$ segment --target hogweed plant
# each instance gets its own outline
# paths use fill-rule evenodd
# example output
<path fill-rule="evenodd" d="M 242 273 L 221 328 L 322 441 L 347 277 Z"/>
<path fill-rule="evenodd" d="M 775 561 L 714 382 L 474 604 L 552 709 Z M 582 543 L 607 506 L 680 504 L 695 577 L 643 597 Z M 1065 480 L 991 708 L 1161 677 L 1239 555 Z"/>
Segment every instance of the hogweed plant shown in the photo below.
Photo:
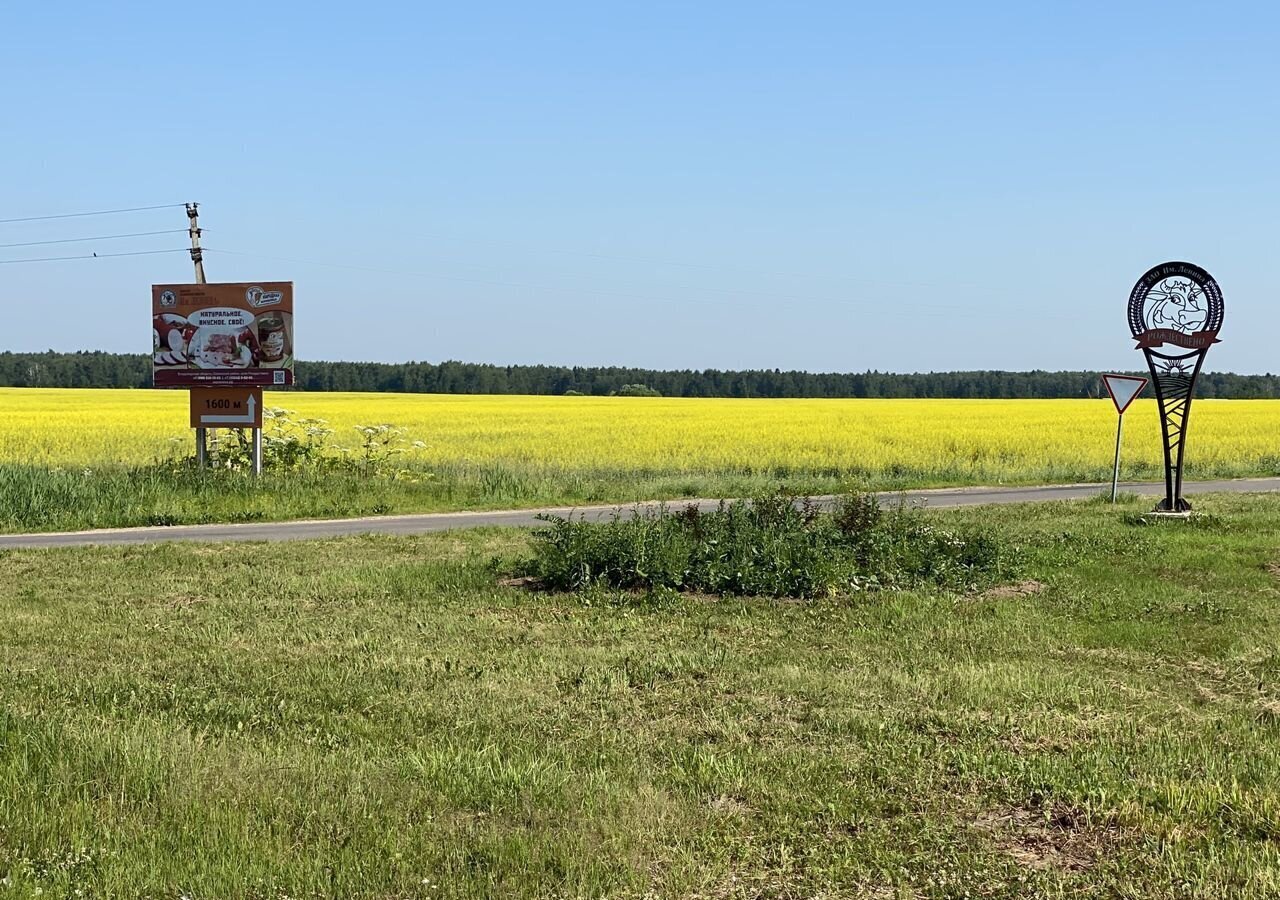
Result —
<path fill-rule="evenodd" d="M 278 407 L 271 407 L 263 410 L 262 459 L 264 471 L 285 472 L 328 470 L 350 470 L 366 476 L 410 480 L 420 479 L 421 475 L 392 465 L 399 456 L 412 450 L 425 448 L 425 442 L 406 438 L 406 429 L 388 424 L 354 426 L 354 430 L 361 436 L 356 447 L 337 446 L 332 442 L 335 432 L 324 418 L 298 417 L 294 411 Z M 213 468 L 247 472 L 252 466 L 252 431 L 245 429 L 223 430 L 220 439 L 211 446 L 210 457 Z"/>
<path fill-rule="evenodd" d="M 398 457 L 414 449 L 424 449 L 427 445 L 421 440 L 408 441 L 405 429 L 386 423 L 377 425 L 355 425 L 354 430 L 360 435 L 359 444 L 354 448 L 340 447 L 336 449 L 349 464 L 366 474 L 385 474 L 392 469 L 391 463 Z M 407 469 L 396 469 L 392 474 L 398 478 L 409 479 L 414 476 Z"/>

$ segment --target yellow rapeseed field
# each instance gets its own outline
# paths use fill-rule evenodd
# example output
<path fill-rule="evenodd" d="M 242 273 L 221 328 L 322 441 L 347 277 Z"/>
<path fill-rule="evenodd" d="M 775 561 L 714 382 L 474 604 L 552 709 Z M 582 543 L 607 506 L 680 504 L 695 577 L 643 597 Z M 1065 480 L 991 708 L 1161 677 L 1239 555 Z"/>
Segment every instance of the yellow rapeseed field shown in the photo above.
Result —
<path fill-rule="evenodd" d="M 1008 481 L 1051 481 L 1109 478 L 1116 416 L 1109 400 L 755 400 L 293 393 L 268 394 L 267 403 L 329 421 L 338 444 L 354 444 L 356 424 L 392 423 L 427 445 L 406 458 L 418 466 L 492 464 L 594 473 L 606 472 L 852 476 L 878 480 L 900 478 L 939 484 Z M 192 450 L 185 391 L 128 390 L 0 389 L 0 462 L 71 468 L 141 464 Z M 1264 474 L 1280 468 L 1276 437 L 1280 430 L 1280 401 L 1198 401 L 1193 407 L 1188 456 L 1189 475 Z M 1161 456 L 1154 400 L 1142 400 L 1126 414 L 1125 476 L 1158 478 Z"/>

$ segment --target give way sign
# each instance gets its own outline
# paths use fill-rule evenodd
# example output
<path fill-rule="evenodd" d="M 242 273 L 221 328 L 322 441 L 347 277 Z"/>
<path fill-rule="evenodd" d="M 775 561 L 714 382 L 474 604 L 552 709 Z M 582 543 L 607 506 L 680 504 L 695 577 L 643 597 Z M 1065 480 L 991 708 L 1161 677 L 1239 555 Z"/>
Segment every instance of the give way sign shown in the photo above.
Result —
<path fill-rule="evenodd" d="M 1127 408 L 1141 393 L 1148 383 L 1148 379 L 1143 377 L 1115 374 L 1103 374 L 1102 380 L 1119 414 L 1123 414 Z"/>

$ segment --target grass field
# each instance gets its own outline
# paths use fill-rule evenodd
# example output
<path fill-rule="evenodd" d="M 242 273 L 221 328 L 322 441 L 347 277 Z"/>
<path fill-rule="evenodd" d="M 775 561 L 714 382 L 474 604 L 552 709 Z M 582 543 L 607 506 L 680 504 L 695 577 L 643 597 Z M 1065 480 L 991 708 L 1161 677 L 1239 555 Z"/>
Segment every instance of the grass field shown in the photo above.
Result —
<path fill-rule="evenodd" d="M 267 396 L 269 401 L 330 423 L 337 443 L 353 445 L 358 424 L 392 423 L 426 445 L 397 459 L 410 477 L 398 482 L 328 473 L 321 477 L 199 478 L 156 462 L 193 452 L 184 392 L 0 389 L 0 530 L 25 530 L 408 512 L 703 496 L 744 496 L 784 484 L 807 493 L 973 484 L 1097 482 L 1109 480 L 1116 415 L 1109 401 L 877 400 L 756 400 L 291 393 Z M 1280 473 L 1280 401 L 1196 401 L 1186 464 L 1188 479 Z M 1122 478 L 1159 480 L 1163 466 L 1154 401 L 1139 401 L 1128 415 Z"/>
<path fill-rule="evenodd" d="M 922 592 L 837 597 L 807 603 L 684 597 L 653 607 L 627 595 L 536 594 L 501 584 L 490 559 L 526 553 L 523 533 L 493 532 L 276 545 L 167 546 L 0 553 L 0 897 L 547 897 L 1273 897 L 1280 893 L 1280 549 L 1280 499 L 1205 497 L 1193 523 L 1145 524 L 1146 503 L 1053 505 L 932 514 L 951 524 L 980 521 L 1023 549 L 1026 585 L 981 595 Z"/>

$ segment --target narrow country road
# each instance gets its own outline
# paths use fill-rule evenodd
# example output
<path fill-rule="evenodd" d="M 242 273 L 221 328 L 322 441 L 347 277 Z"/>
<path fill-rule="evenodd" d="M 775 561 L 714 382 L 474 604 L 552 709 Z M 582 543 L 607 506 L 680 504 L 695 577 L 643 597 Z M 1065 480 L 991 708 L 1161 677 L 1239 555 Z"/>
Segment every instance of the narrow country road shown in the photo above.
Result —
<path fill-rule="evenodd" d="M 418 514 L 327 520 L 125 528 L 63 533 L 0 535 L 0 550 L 123 544 L 141 544 L 171 541 L 238 541 L 299 540 L 374 533 L 406 535 L 467 528 L 504 526 L 512 527 L 537 525 L 538 514 L 579 515 L 591 519 L 609 518 L 616 511 L 657 508 L 659 501 L 636 504 L 566 507 L 520 510 Z M 878 494 L 883 504 L 905 501 L 928 508 L 1090 499 L 1109 489 L 1109 485 L 1080 484 L 1052 486 L 948 488 Z M 1186 495 L 1220 492 L 1261 492 L 1280 491 L 1280 477 L 1196 482 L 1184 485 Z M 1120 486 L 1124 492 L 1150 496 L 1163 495 L 1163 483 L 1125 483 Z M 719 500 L 670 501 L 671 506 L 697 505 L 704 509 L 715 508 Z"/>

